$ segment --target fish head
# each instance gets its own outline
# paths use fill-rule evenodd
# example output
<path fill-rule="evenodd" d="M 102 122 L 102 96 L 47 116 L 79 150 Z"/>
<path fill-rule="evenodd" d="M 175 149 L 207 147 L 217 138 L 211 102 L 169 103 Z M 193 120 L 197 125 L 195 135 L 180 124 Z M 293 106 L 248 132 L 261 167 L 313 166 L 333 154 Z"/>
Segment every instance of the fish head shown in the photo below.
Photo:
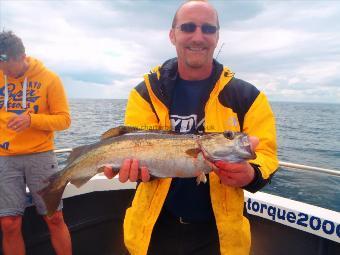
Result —
<path fill-rule="evenodd" d="M 247 134 L 239 132 L 227 131 L 221 133 L 211 133 L 203 135 L 199 138 L 198 142 L 203 153 L 206 159 L 212 162 L 220 161 L 234 162 L 234 163 L 256 158 L 256 155 L 249 140 L 249 138 Z"/>

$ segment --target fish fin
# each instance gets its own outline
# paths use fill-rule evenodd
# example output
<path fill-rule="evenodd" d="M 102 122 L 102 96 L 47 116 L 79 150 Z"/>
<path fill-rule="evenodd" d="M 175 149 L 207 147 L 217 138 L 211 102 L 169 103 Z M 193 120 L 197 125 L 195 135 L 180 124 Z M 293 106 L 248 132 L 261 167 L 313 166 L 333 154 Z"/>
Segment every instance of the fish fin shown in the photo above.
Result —
<path fill-rule="evenodd" d="M 104 140 L 112 137 L 116 137 L 124 134 L 139 131 L 143 130 L 135 127 L 129 126 L 117 126 L 119 127 L 115 127 L 108 130 L 101 135 L 101 140 Z"/>
<path fill-rule="evenodd" d="M 199 148 L 192 148 L 185 151 L 185 153 L 191 157 L 196 158 L 197 158 L 200 153 L 201 153 L 201 149 Z"/>
<path fill-rule="evenodd" d="M 65 182 L 65 184 L 61 186 L 57 189 L 55 188 L 57 179 L 60 175 L 61 174 L 57 173 L 55 174 L 49 178 L 49 182 L 50 182 L 47 186 L 37 192 L 42 198 L 45 204 L 47 211 L 47 216 L 50 216 L 54 214 L 58 207 L 62 198 L 63 193 L 68 182 Z"/>
<path fill-rule="evenodd" d="M 97 169 L 97 173 L 101 173 L 104 172 L 105 166 L 102 166 Z"/>
<path fill-rule="evenodd" d="M 196 181 L 196 182 L 198 186 L 201 182 L 206 183 L 207 181 L 206 174 L 205 176 L 204 172 L 201 172 L 201 174 L 197 176 Z"/>
<path fill-rule="evenodd" d="M 169 130 L 165 130 L 151 129 L 153 128 L 147 129 L 143 129 L 131 126 L 117 126 L 119 127 L 112 128 L 108 130 L 101 135 L 101 140 L 105 140 L 106 139 L 123 135 L 129 133 L 139 132 L 139 131 L 147 133 L 148 132 L 152 133 L 177 135 L 181 135 L 176 132 Z"/>
<path fill-rule="evenodd" d="M 70 183 L 74 185 L 78 188 L 79 188 L 90 180 L 93 176 L 86 176 L 88 177 L 77 178 L 70 181 Z"/>
<path fill-rule="evenodd" d="M 90 146 L 88 145 L 82 145 L 84 146 L 80 146 L 72 149 L 72 151 L 66 161 L 68 165 L 69 164 L 73 162 L 73 161 L 81 155 L 87 152 L 90 148 Z"/>
<path fill-rule="evenodd" d="M 90 180 L 94 175 L 92 176 L 90 176 L 74 179 L 69 182 L 74 185 L 78 188 L 79 188 Z M 102 166 L 97 169 L 97 173 L 102 173 L 104 171 L 105 167 L 106 166 Z M 114 172 L 118 172 L 119 170 L 118 168 L 118 170 L 114 168 L 112 169 Z"/>

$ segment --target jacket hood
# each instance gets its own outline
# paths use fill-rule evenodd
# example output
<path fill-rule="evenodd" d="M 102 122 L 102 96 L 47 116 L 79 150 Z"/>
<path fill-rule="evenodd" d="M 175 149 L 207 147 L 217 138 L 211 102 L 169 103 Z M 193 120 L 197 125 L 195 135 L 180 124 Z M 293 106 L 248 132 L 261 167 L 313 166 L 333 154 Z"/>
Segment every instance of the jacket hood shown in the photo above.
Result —
<path fill-rule="evenodd" d="M 46 69 L 42 62 L 36 59 L 31 57 L 27 57 L 27 59 L 29 66 L 28 70 L 24 73 L 25 74 L 17 79 L 19 80 L 23 80 L 26 78 L 31 79 L 29 78 L 34 77 L 42 74 Z"/>

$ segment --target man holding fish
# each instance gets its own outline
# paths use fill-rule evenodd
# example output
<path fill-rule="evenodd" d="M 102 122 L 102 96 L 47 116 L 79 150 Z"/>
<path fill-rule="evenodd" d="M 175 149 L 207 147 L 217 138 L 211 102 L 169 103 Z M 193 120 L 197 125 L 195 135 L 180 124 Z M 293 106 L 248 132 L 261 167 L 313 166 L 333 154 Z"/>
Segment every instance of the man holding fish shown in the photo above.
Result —
<path fill-rule="evenodd" d="M 0 36 L 0 222 L 3 239 L 2 246 L 5 255 L 9 254 L 20 255 L 25 254 L 25 246 L 21 230 L 22 220 L 28 198 L 26 192 L 27 185 L 38 213 L 42 215 L 50 231 L 52 244 L 57 254 L 68 255 L 72 253 L 70 234 L 64 221 L 59 202 L 55 213 L 49 216 L 46 215 L 47 211 L 43 201 L 36 192 L 45 185 L 42 181 L 58 171 L 57 159 L 53 151 L 54 147 L 53 135 L 54 131 L 67 129 L 71 123 L 67 99 L 62 84 L 58 76 L 49 70 L 37 59 L 26 56 L 22 40 L 10 31 L 1 31 Z"/>
<path fill-rule="evenodd" d="M 234 77 L 234 73 L 212 58 L 219 39 L 219 23 L 217 11 L 206 0 L 187 1 L 180 6 L 174 17 L 169 37 L 177 52 L 177 58 L 168 60 L 144 76 L 144 80 L 131 91 L 126 110 L 125 125 L 153 129 L 171 130 L 180 133 L 210 133 L 227 131 L 244 132 L 251 137 L 247 140 L 256 154 L 255 159 L 239 161 L 211 160 L 203 148 L 199 151 L 188 150 L 189 154 L 203 158 L 210 163 L 213 170 L 206 175 L 207 183 L 197 185 L 196 178 L 172 178 L 150 179 L 150 166 L 134 157 L 125 159 L 119 170 L 119 180 L 123 182 L 140 180 L 132 205 L 126 212 L 124 223 L 124 240 L 130 254 L 249 254 L 251 241 L 249 221 L 243 216 L 244 195 L 243 190 L 255 192 L 262 188 L 270 179 L 278 166 L 275 124 L 273 113 L 265 95 L 252 85 Z M 104 172 L 108 178 L 112 178 L 117 172 L 107 165 Z"/>

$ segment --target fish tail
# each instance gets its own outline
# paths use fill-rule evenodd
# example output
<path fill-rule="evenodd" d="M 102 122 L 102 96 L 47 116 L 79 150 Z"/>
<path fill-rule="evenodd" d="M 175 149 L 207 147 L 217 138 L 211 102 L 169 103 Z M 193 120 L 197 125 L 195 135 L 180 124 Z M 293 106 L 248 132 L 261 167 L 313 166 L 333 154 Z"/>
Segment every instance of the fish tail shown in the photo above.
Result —
<path fill-rule="evenodd" d="M 47 211 L 47 216 L 50 216 L 54 214 L 58 207 L 62 198 L 63 193 L 68 182 L 64 182 L 66 183 L 62 185 L 56 185 L 57 183 L 56 177 L 59 176 L 58 173 L 52 176 L 51 176 L 49 180 L 49 184 L 45 187 L 37 192 L 42 198 L 45 204 Z"/>

